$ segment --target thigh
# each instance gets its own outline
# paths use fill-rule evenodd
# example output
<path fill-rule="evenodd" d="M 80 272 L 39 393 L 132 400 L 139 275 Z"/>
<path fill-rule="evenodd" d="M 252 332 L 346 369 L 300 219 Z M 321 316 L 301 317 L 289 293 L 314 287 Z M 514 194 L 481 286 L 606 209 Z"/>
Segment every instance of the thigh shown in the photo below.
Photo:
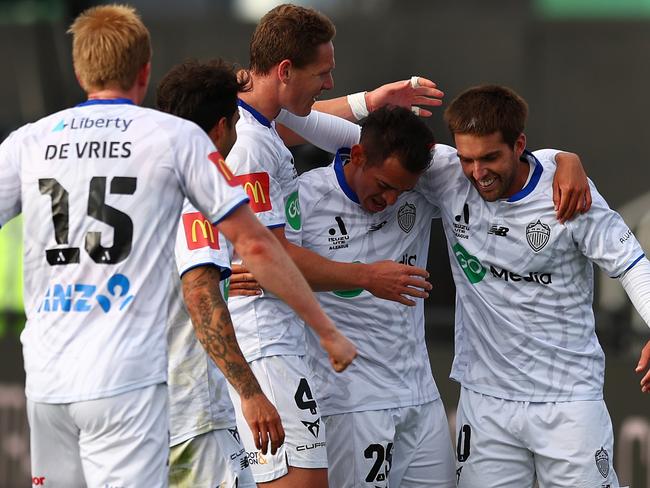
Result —
<path fill-rule="evenodd" d="M 455 462 L 447 418 L 442 400 L 439 399 L 426 404 L 398 409 L 400 414 L 393 452 L 393 463 L 390 474 L 390 485 L 395 487 L 408 488 L 418 488 L 428 486 L 439 488 L 452 488 L 456 486 Z"/>
<path fill-rule="evenodd" d="M 249 364 L 263 391 L 279 412 L 285 432 L 285 441 L 275 455 L 261 453 L 255 446 L 252 434 L 242 414 L 240 398 L 229 385 L 229 389 L 235 410 L 237 423 L 242 442 L 247 452 L 249 463 L 256 483 L 269 482 L 286 475 L 291 467 L 312 469 L 327 468 L 327 459 L 325 435 L 325 427 L 320 417 L 320 412 L 311 385 L 312 381 L 306 365 L 300 356 L 272 356 L 253 361 Z"/>
<path fill-rule="evenodd" d="M 604 401 L 578 401 L 573 402 L 550 403 L 531 405 L 529 418 L 530 430 L 530 442 L 535 455 L 535 462 L 540 488 L 583 487 L 620 487 L 613 466 L 613 434 L 611 421 Z"/>
<path fill-rule="evenodd" d="M 329 416 L 324 419 L 327 430 L 327 449 L 329 465 L 328 476 L 330 488 L 385 488 L 389 486 L 389 476 L 393 460 L 395 432 L 395 423 L 394 410 L 378 410 L 374 411 L 355 412 Z"/>
<path fill-rule="evenodd" d="M 84 473 L 89 486 L 116 486 L 123 488 L 150 486 L 166 487 L 168 480 L 168 418 L 166 385 L 158 384 L 103 399 L 76 403 L 71 406 L 71 412 L 80 428 L 80 451 Z"/>
<path fill-rule="evenodd" d="M 456 468 L 457 483 L 459 488 L 532 488 L 535 478 L 535 473 L 532 452 L 521 442 L 520 431 L 524 424 L 523 411 L 524 403 L 504 400 L 484 395 L 461 388 L 456 425 L 457 440 L 456 453 L 457 457 Z"/>
<path fill-rule="evenodd" d="M 68 405 L 38 403 L 27 400 L 27 411 L 30 430 L 32 485 L 56 488 L 80 488 L 86 486 L 83 474 L 79 449 L 79 430 L 68 412 Z"/>
<path fill-rule="evenodd" d="M 178 488 L 190 486 L 194 488 L 256 488 L 254 483 L 245 450 L 242 446 L 237 429 L 233 426 L 232 428 L 216 430 L 202 434 L 170 448 L 169 477 L 169 488 Z"/>

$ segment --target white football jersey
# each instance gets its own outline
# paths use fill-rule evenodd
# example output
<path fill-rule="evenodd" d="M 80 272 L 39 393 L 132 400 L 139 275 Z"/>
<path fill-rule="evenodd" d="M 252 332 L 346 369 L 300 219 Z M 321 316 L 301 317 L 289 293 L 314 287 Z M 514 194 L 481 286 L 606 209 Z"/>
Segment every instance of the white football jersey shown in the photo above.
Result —
<path fill-rule="evenodd" d="M 556 218 L 552 198 L 552 181 L 555 171 L 555 162 L 540 151 L 541 162 L 530 153 L 525 154 L 531 168 L 530 178 L 524 188 L 510 198 L 493 202 L 485 202 L 463 173 L 454 148 L 436 144 L 434 162 L 429 173 L 420 179 L 418 189 L 429 195 L 432 202 L 440 205 L 456 289 L 455 354 L 451 377 L 470 390 L 504 399 L 537 402 L 593 400 L 601 399 L 604 373 L 604 355 L 596 336 L 592 304 L 594 283 L 592 261 L 613 277 L 622 274 L 643 256 L 643 252 L 629 228 L 618 214 L 611 209 L 590 182 L 593 201 L 591 211 L 561 225 Z"/>
<path fill-rule="evenodd" d="M 26 325 L 21 337 L 24 348 L 27 397 L 36 402 L 63 403 L 106 397 L 166 380 L 167 365 L 165 331 L 170 276 L 173 264 L 173 244 L 185 194 L 214 224 L 248 199 L 242 189 L 229 186 L 209 159 L 215 149 L 208 137 L 196 125 L 171 115 L 133 105 L 128 99 L 111 100 L 93 100 L 49 116 L 15 131 L 0 147 L 0 225 L 22 210 L 24 221 L 24 256 Z"/>
<path fill-rule="evenodd" d="M 237 140 L 226 159 L 227 166 L 222 165 L 222 171 L 231 184 L 242 184 L 250 199 L 250 206 L 262 223 L 269 228 L 282 226 L 299 231 L 301 225 L 297 178 L 292 156 L 275 130 L 275 124 L 240 99 L 240 117 L 236 126 L 238 135 Z M 286 354 L 304 355 L 304 324 L 287 304 L 265 290 L 262 295 L 250 297 L 232 297 L 228 303 L 240 347 L 249 362 L 261 357 Z M 298 232 L 287 236 L 295 244 L 300 245 Z M 232 262 L 241 262 L 236 254 Z"/>
<path fill-rule="evenodd" d="M 326 415 L 418 405 L 435 400 L 439 395 L 431 372 L 425 339 L 423 299 L 416 299 L 416 306 L 411 307 L 378 298 L 363 289 L 316 293 L 320 304 L 339 328 L 358 348 L 358 357 L 343 373 L 334 373 L 316 335 L 307 331 L 308 361 L 312 369 L 322 414 Z M 307 172 L 299 176 L 302 223 L 302 245 L 333 261 L 369 263 L 388 259 L 426 269 L 431 222 L 440 212 L 417 192 L 402 193 L 395 204 L 378 213 L 369 213 L 360 206 L 357 196 L 344 179 L 343 166 L 349 157 L 348 151 L 340 150 L 332 165 Z"/>
<path fill-rule="evenodd" d="M 176 241 L 175 253 L 178 272 L 172 276 L 173 289 L 170 301 L 170 310 L 167 334 L 169 359 L 168 374 L 168 385 L 170 412 L 170 447 L 202 434 L 217 429 L 231 428 L 236 424 L 235 416 L 225 377 L 209 356 L 197 337 L 184 301 L 179 276 L 199 266 L 213 266 L 221 270 L 220 290 L 227 301 L 227 287 L 230 274 L 230 244 L 207 219 L 186 200 L 184 204 Z"/>

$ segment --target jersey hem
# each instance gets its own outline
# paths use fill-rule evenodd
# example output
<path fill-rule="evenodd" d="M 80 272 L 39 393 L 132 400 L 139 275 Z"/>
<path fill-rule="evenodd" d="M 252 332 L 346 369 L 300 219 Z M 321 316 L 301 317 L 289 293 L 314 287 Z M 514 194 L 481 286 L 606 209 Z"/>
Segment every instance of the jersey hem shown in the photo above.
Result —
<path fill-rule="evenodd" d="M 74 403 L 95 400 L 120 395 L 135 390 L 162 383 L 166 383 L 166 376 L 163 375 L 149 380 L 122 386 L 118 388 L 80 395 L 61 396 L 41 395 L 35 394 L 26 388 L 25 394 L 28 399 L 33 402 L 51 404 Z"/>
<path fill-rule="evenodd" d="M 324 416 L 331 416 L 350 413 L 355 413 L 367 411 L 375 411 L 418 406 L 433 402 L 441 398 L 439 392 L 437 392 L 430 397 L 427 396 L 420 400 L 412 401 L 404 401 L 397 403 L 379 403 L 375 405 L 364 405 L 363 407 L 359 407 L 346 409 L 328 409 L 322 404 L 324 403 L 322 399 L 318 402 L 321 413 Z"/>
<path fill-rule="evenodd" d="M 501 392 L 493 390 L 477 388 L 472 385 L 469 386 L 458 380 L 452 377 L 450 378 L 460 383 L 461 387 L 473 392 L 500 399 L 510 401 L 537 403 L 559 403 L 579 401 L 596 401 L 603 400 L 603 395 L 601 391 L 599 395 L 578 395 L 572 396 L 562 395 L 558 395 L 551 397 L 532 395 L 505 395 Z"/>
<path fill-rule="evenodd" d="M 173 447 L 189 440 L 210 432 L 220 430 L 231 428 L 236 428 L 236 421 L 233 416 L 232 423 L 223 424 L 214 422 L 210 422 L 194 429 L 178 434 L 170 436 L 169 447 Z"/>

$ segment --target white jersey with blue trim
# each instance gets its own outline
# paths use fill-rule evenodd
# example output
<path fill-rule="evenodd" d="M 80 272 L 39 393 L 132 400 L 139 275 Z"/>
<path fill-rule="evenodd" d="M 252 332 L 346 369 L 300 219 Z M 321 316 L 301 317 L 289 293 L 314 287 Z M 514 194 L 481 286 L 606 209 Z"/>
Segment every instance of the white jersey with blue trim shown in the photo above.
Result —
<path fill-rule="evenodd" d="M 294 166 L 292 156 L 277 133 L 274 122 L 267 119 L 252 107 L 240 100 L 239 119 L 236 126 L 238 137 L 226 160 L 222 170 L 230 182 L 243 185 L 250 198 L 250 206 L 262 223 L 270 228 L 284 227 L 299 231 L 301 224 L 298 196 L 297 173 Z M 249 362 L 261 357 L 279 355 L 304 355 L 304 323 L 286 303 L 267 291 L 263 291 L 261 295 L 249 297 L 231 297 L 228 303 L 240 348 Z M 299 232 L 286 236 L 295 244 L 300 245 Z M 241 259 L 235 254 L 232 262 L 239 263 Z"/>
<path fill-rule="evenodd" d="M 36 402 L 67 403 L 111 396 L 167 380 L 166 331 L 169 279 L 173 264 L 173 244 L 185 195 L 214 223 L 248 200 L 243 190 L 228 185 L 209 158 L 216 149 L 204 132 L 192 123 L 157 111 L 135 106 L 127 99 L 91 100 L 16 130 L 0 147 L 0 225 L 22 210 L 24 221 L 24 256 L 26 325 L 21 337 L 24 348 L 27 397 Z"/>
<path fill-rule="evenodd" d="M 320 304 L 341 330 L 357 347 L 358 357 L 343 373 L 335 373 L 330 366 L 328 357 L 311 330 L 307 330 L 308 362 L 312 369 L 320 407 L 324 415 L 418 405 L 436 400 L 439 396 L 431 371 L 425 339 L 423 299 L 415 299 L 417 306 L 411 307 L 378 298 L 363 289 L 316 293 Z M 438 209 L 417 192 L 402 193 L 395 204 L 378 213 L 370 213 L 362 208 L 356 195 L 344 179 L 343 166 L 349 157 L 349 152 L 340 150 L 332 165 L 307 172 L 299 176 L 302 219 L 302 246 L 332 260 L 343 262 L 374 262 L 388 259 L 425 269 L 427 262 L 431 220 L 439 216 Z"/>
<path fill-rule="evenodd" d="M 230 244 L 207 219 L 187 201 L 185 201 L 176 240 L 175 255 L 178 272 L 172 276 L 173 290 L 170 300 L 170 309 L 167 335 L 169 360 L 168 373 L 168 387 L 170 411 L 170 446 L 174 446 L 198 435 L 218 429 L 233 428 L 236 424 L 234 411 L 225 378 L 197 338 L 185 304 L 179 278 L 192 269 L 203 266 L 215 266 L 221 273 L 220 289 L 226 303 L 231 252 Z"/>
<path fill-rule="evenodd" d="M 611 209 L 590 181 L 593 203 L 590 211 L 562 224 L 556 219 L 552 197 L 552 182 L 556 163 L 542 152 L 537 153 L 542 160 L 527 152 L 525 157 L 531 168 L 528 182 L 521 191 L 509 198 L 493 202 L 485 202 L 463 173 L 455 149 L 437 144 L 431 173 L 421 178 L 418 186 L 441 210 L 456 289 L 455 354 L 451 377 L 470 390 L 508 400 L 542 402 L 592 400 L 601 399 L 604 373 L 604 355 L 596 336 L 592 306 L 594 282 L 592 261 L 613 277 L 622 274 L 643 256 L 643 251 L 621 216 Z"/>

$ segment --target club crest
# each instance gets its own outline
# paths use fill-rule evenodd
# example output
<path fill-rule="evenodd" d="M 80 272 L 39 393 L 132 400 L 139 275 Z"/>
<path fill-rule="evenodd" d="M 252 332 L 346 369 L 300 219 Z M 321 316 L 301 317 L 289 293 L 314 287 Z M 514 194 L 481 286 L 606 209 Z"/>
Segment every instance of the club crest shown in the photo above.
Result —
<path fill-rule="evenodd" d="M 601 446 L 601 449 L 596 451 L 595 456 L 595 460 L 597 468 L 603 478 L 607 478 L 609 471 L 609 456 L 607 451 Z"/>
<path fill-rule="evenodd" d="M 526 228 L 526 238 L 528 243 L 533 250 L 533 251 L 538 252 L 545 247 L 549 240 L 550 236 L 550 227 L 542 222 L 538 219 L 535 223 L 530 223 Z"/>
<path fill-rule="evenodd" d="M 405 233 L 409 233 L 412 229 L 415 223 L 416 217 L 416 206 L 407 202 L 399 208 L 398 213 L 398 225 Z"/>

